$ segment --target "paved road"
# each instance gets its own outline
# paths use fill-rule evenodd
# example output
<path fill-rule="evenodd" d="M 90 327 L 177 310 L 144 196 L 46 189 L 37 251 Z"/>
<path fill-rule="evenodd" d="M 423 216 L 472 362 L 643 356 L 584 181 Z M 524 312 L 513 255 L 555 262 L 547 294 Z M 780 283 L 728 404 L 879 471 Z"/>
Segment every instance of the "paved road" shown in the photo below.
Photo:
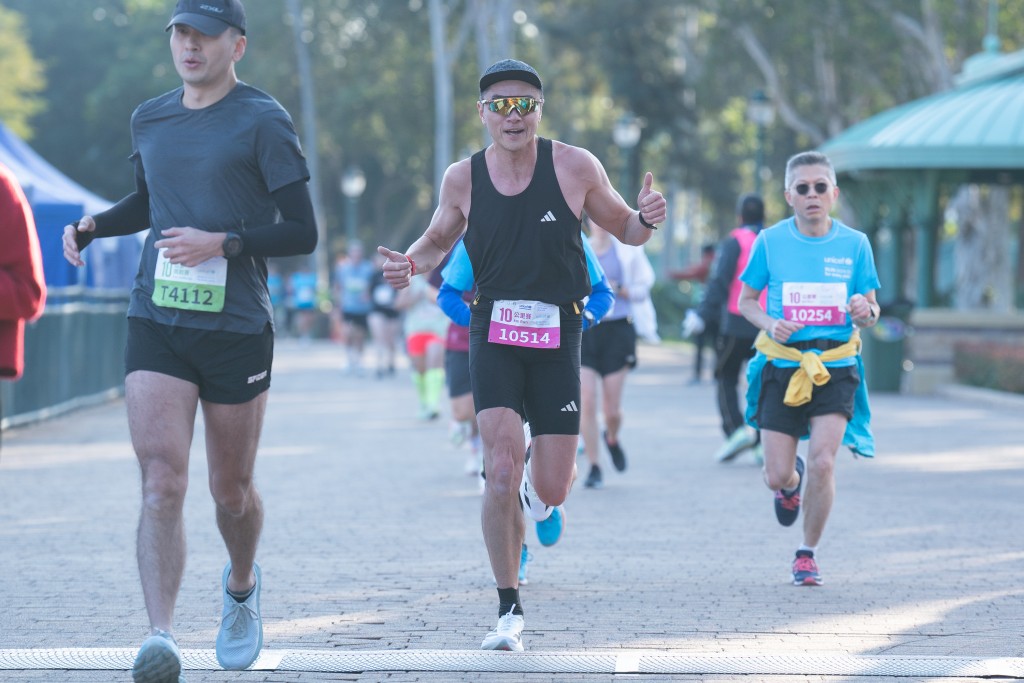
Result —
<path fill-rule="evenodd" d="M 528 531 L 534 561 L 524 590 L 527 656 L 477 653 L 479 639 L 494 625 L 496 599 L 479 528 L 479 498 L 474 481 L 462 474 L 464 454 L 447 443 L 446 422 L 417 422 L 411 383 L 405 375 L 385 380 L 346 377 L 338 346 L 280 341 L 257 475 L 268 513 L 261 550 L 266 646 L 262 671 L 218 672 L 209 664 L 219 616 L 219 577 L 225 559 L 209 498 L 200 419 L 190 470 L 193 485 L 185 502 L 190 554 L 177 615 L 177 633 L 195 681 L 620 681 L 834 681 L 979 680 L 988 673 L 1024 677 L 1024 548 L 1021 529 L 1024 483 L 1024 425 L 1017 405 L 995 406 L 963 398 L 873 397 L 879 456 L 873 461 L 840 455 L 836 506 L 818 557 L 826 585 L 815 590 L 788 585 L 790 564 L 800 531 L 777 526 L 770 496 L 751 460 L 716 465 L 710 457 L 720 442 L 712 385 L 687 386 L 692 355 L 688 347 L 642 347 L 640 367 L 627 383 L 624 434 L 631 467 L 621 475 L 606 467 L 606 489 L 594 492 L 577 485 L 568 502 L 569 528 L 558 546 L 543 549 Z M 88 670 L 88 663 L 132 655 L 147 629 L 133 558 L 139 480 L 120 401 L 5 433 L 0 465 L 0 681 L 129 681 L 125 671 Z M 364 655 L 390 660 L 393 671 L 343 672 L 336 659 Z M 306 662 L 322 671 L 281 671 L 282 659 Z M 44 662 L 10 670 L 15 655 Z M 643 675 L 655 662 L 665 663 L 664 673 Z M 496 664 L 508 673 L 473 672 Z"/>

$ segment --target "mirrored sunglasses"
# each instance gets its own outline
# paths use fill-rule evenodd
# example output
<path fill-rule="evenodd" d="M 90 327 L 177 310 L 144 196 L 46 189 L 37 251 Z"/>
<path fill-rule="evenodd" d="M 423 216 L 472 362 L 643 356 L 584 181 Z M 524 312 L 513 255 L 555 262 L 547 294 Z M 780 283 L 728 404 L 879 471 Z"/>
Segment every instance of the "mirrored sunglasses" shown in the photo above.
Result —
<path fill-rule="evenodd" d="M 798 195 L 804 196 L 808 194 L 811 188 L 811 185 L 807 183 L 798 183 L 794 188 Z M 814 192 L 819 195 L 826 193 L 829 188 L 829 184 L 825 182 L 818 182 L 813 185 Z"/>
<path fill-rule="evenodd" d="M 543 103 L 544 100 L 526 96 L 519 97 L 504 97 L 481 101 L 491 112 L 495 112 L 503 116 L 508 116 L 514 108 L 519 112 L 520 116 L 524 116 L 533 112 L 537 109 L 538 105 Z"/>

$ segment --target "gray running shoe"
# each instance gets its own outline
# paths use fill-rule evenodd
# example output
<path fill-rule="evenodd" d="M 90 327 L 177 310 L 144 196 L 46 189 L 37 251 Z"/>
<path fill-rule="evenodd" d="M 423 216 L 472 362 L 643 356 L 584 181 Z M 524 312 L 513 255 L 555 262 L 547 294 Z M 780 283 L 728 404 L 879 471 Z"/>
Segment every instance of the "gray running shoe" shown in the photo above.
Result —
<path fill-rule="evenodd" d="M 254 564 L 255 586 L 248 598 L 240 603 L 227 591 L 227 583 L 231 568 L 230 561 L 225 568 L 222 579 L 223 606 L 221 626 L 216 641 L 216 655 L 218 663 L 226 670 L 244 670 L 253 664 L 258 657 L 263 643 L 263 628 L 260 612 L 261 571 L 258 565 Z"/>
<path fill-rule="evenodd" d="M 185 683 L 185 679 L 181 675 L 181 655 L 175 640 L 171 634 L 164 631 L 158 631 L 144 641 L 134 661 L 132 669 L 133 680 L 137 683 Z"/>

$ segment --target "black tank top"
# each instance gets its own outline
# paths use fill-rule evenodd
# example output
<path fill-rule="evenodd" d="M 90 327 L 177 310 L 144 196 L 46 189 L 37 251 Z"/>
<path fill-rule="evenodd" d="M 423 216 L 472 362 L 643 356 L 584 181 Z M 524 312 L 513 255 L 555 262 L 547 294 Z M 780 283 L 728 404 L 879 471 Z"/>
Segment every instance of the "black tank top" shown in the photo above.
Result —
<path fill-rule="evenodd" d="M 478 290 L 483 296 L 493 299 L 522 299 L 562 305 L 585 298 L 591 290 L 581 235 L 581 222 L 566 203 L 558 183 L 553 164 L 551 139 L 538 138 L 538 158 L 530 184 L 522 193 L 511 197 L 500 194 L 493 185 L 487 168 L 484 149 L 474 154 L 471 161 L 472 175 L 471 207 L 465 241 Z"/>

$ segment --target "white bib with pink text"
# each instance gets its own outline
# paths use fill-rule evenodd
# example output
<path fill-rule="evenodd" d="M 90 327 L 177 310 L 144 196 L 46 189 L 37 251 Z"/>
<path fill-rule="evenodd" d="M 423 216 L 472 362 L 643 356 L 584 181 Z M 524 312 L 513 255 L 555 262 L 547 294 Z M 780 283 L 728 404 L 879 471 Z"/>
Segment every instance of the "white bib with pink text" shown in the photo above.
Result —
<path fill-rule="evenodd" d="M 783 312 L 785 320 L 815 326 L 837 326 L 846 324 L 847 289 L 845 283 L 816 283 L 786 282 L 783 286 Z"/>
<path fill-rule="evenodd" d="M 495 300 L 493 306 L 488 336 L 488 342 L 532 348 L 545 349 L 560 348 L 560 310 L 558 306 L 537 301 L 519 300 Z"/>

